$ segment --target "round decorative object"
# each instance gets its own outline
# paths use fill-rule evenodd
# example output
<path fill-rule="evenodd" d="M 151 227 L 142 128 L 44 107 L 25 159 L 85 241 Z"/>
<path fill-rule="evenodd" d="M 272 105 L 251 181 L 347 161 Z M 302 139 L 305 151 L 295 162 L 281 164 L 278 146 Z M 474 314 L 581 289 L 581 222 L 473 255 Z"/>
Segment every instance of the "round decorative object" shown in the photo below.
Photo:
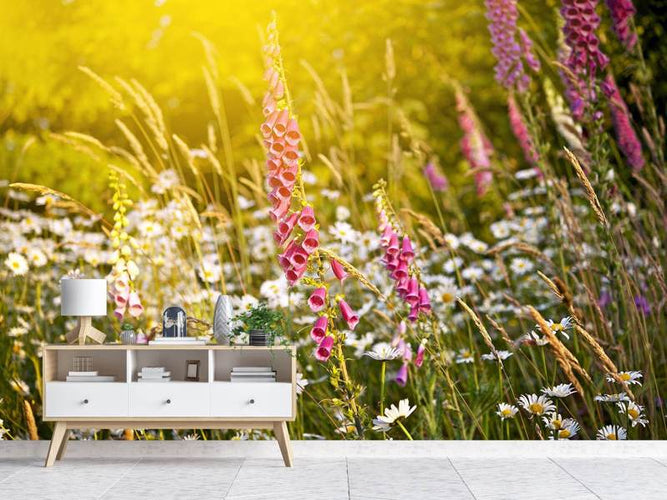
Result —
<path fill-rule="evenodd" d="M 132 329 L 126 329 L 122 331 L 120 335 L 122 344 L 130 345 L 138 343 L 137 342 L 137 336 L 136 332 Z"/>

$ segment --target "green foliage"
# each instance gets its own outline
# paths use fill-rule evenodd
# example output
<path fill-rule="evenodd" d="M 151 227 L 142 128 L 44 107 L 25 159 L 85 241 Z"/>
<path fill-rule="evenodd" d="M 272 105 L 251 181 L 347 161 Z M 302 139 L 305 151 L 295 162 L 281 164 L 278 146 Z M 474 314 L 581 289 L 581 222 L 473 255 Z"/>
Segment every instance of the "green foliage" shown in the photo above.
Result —
<path fill-rule="evenodd" d="M 269 345 L 274 345 L 277 339 L 284 343 L 288 340 L 285 338 L 286 330 L 286 322 L 285 317 L 282 311 L 269 309 L 265 302 L 261 302 L 247 311 L 234 317 L 235 325 L 232 333 L 237 337 L 243 336 L 253 330 L 260 330 L 266 333 Z"/>

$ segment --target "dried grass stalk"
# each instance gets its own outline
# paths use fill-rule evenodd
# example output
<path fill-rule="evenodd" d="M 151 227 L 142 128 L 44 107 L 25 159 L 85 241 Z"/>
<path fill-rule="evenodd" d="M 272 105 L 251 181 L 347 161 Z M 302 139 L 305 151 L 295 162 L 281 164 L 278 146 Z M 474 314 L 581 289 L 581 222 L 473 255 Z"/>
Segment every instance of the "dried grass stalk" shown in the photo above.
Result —
<path fill-rule="evenodd" d="M 592 186 L 575 155 L 571 151 L 566 148 L 564 148 L 566 155 L 573 166 L 577 175 L 585 190 L 587 198 L 600 223 L 607 228 L 608 222 L 606 217 L 604 214 L 598 198 Z"/>

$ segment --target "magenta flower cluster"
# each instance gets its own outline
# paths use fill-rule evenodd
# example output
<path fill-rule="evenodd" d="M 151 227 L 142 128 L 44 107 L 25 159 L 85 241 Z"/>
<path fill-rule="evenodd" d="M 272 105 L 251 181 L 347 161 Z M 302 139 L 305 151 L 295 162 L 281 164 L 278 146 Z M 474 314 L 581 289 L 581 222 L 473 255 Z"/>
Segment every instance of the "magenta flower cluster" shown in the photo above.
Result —
<path fill-rule="evenodd" d="M 529 67 L 535 71 L 539 70 L 539 62 L 532 51 L 532 43 L 526 33 L 520 30 L 520 41 L 516 41 L 518 12 L 516 0 L 486 0 L 487 18 L 490 22 L 489 29 L 493 46 L 492 52 L 498 61 L 495 67 L 495 78 L 502 85 L 508 89 L 516 88 L 520 93 L 526 90 L 530 82 L 530 78 L 525 71 L 522 55 Z"/>
<path fill-rule="evenodd" d="M 280 48 L 277 42 L 277 33 L 274 22 L 267 28 L 267 44 L 264 49 L 267 69 L 264 76 L 269 88 L 263 99 L 263 112 L 265 119 L 260 128 L 267 154 L 267 182 L 271 190 L 268 197 L 272 205 L 270 215 L 277 225 L 277 229 L 274 234 L 274 240 L 284 250 L 279 256 L 279 263 L 285 273 L 288 282 L 292 285 L 302 277 L 306 270 L 309 257 L 319 246 L 319 234 L 313 209 L 307 205 L 296 211 L 291 211 L 292 203 L 299 176 L 300 146 L 301 136 L 296 119 L 291 116 L 286 97 L 286 91 L 279 67 Z"/>
<path fill-rule="evenodd" d="M 587 75 L 593 80 L 597 68 L 604 69 L 609 61 L 608 57 L 601 51 L 596 33 L 600 23 L 600 18 L 596 12 L 597 0 L 562 0 L 561 14 L 565 22 L 563 29 L 566 44 L 571 49 L 566 62 L 569 69 L 576 75 Z"/>
<path fill-rule="evenodd" d="M 631 23 L 636 10 L 632 0 L 606 0 L 606 4 L 610 12 L 614 31 L 620 41 L 629 52 L 633 49 L 637 41 L 637 35 L 633 28 Z"/>
<path fill-rule="evenodd" d="M 619 147 L 623 153 L 633 170 L 638 171 L 643 168 L 645 161 L 642 154 L 641 144 L 631 124 L 631 117 L 627 106 L 620 93 L 613 76 L 608 75 L 602 85 L 602 89 L 609 103 L 613 123 L 616 134 Z"/>
<path fill-rule="evenodd" d="M 491 163 L 490 158 L 493 153 L 493 148 L 490 142 L 481 129 L 475 114 L 467 100 L 461 91 L 457 90 L 456 95 L 456 104 L 458 113 L 459 124 L 464 134 L 460 143 L 462 152 L 470 166 L 474 176 L 474 180 L 478 196 L 482 196 L 486 192 L 492 181 Z"/>
<path fill-rule="evenodd" d="M 428 291 L 420 283 L 413 266 L 413 262 L 415 254 L 411 240 L 407 235 L 401 237 L 389 220 L 384 210 L 379 207 L 379 229 L 381 233 L 381 246 L 385 249 L 385 254 L 381 260 L 394 282 L 396 291 L 399 297 L 405 301 L 410 307 L 408 319 L 413 322 L 417 320 L 420 313 L 431 314 L 431 305 Z"/>
<path fill-rule="evenodd" d="M 539 156 L 519 108 L 513 95 L 509 94 L 508 101 L 509 119 L 512 130 L 520 145 L 527 163 L 533 167 L 541 176 L 541 171 L 539 167 Z"/>
<path fill-rule="evenodd" d="M 436 166 L 433 162 L 428 162 L 423 169 L 423 173 L 430 185 L 434 192 L 443 192 L 447 190 L 449 186 L 448 180 L 446 176 L 439 172 Z"/>

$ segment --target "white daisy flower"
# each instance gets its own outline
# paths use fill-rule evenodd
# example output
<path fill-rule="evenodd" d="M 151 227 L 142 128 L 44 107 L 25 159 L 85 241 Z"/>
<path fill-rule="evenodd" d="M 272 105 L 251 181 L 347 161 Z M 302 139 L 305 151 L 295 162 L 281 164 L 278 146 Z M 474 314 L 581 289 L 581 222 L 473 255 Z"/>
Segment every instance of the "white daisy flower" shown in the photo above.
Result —
<path fill-rule="evenodd" d="M 340 205 L 336 207 L 335 217 L 336 216 L 336 221 L 343 221 L 348 220 L 351 214 L 350 211 L 346 206 Z"/>
<path fill-rule="evenodd" d="M 201 265 L 198 271 L 199 276 L 204 282 L 211 283 L 215 283 L 219 281 L 221 277 L 222 272 L 222 268 L 218 265 L 210 262 L 204 261 Z"/>
<path fill-rule="evenodd" d="M 249 311 L 258 305 L 259 303 L 258 299 L 251 295 L 247 294 L 240 297 L 232 297 L 232 302 L 239 315 L 245 312 Z"/>
<path fill-rule="evenodd" d="M 523 275 L 530 272 L 534 269 L 534 264 L 530 260 L 523 258 L 517 257 L 512 260 L 510 267 L 513 273 L 517 275 Z"/>
<path fill-rule="evenodd" d="M 338 199 L 340 195 L 340 192 L 336 190 L 322 189 L 321 191 L 321 195 L 326 198 L 333 201 Z"/>
<path fill-rule="evenodd" d="M 566 418 L 568 419 L 563 420 L 561 428 L 557 432 L 557 439 L 560 440 L 570 439 L 576 435 L 580 429 L 578 422 L 570 418 Z"/>
<path fill-rule="evenodd" d="M 450 233 L 448 233 L 444 235 L 444 239 L 447 245 L 453 250 L 455 250 L 459 248 L 460 244 L 459 238 L 455 235 Z"/>
<path fill-rule="evenodd" d="M 490 229 L 494 237 L 498 240 L 505 239 L 511 235 L 511 227 L 509 223 L 505 220 L 501 220 L 493 223 L 490 225 Z"/>
<path fill-rule="evenodd" d="M 395 348 L 388 343 L 383 342 L 374 345 L 371 351 L 364 352 L 364 355 L 376 360 L 381 361 L 388 361 L 393 360 L 401 356 L 402 352 L 398 349 Z"/>
<path fill-rule="evenodd" d="M 623 371 L 616 374 L 622 380 L 624 384 L 632 385 L 636 384 L 641 386 L 642 384 L 640 380 L 643 376 L 640 371 Z M 613 383 L 617 381 L 612 375 L 607 375 L 606 380 Z"/>
<path fill-rule="evenodd" d="M 461 267 L 463 263 L 463 259 L 459 257 L 455 257 L 444 262 L 443 267 L 444 271 L 449 274 L 453 274 L 455 271 Z"/>
<path fill-rule="evenodd" d="M 464 348 L 459 350 L 457 356 L 456 354 L 455 362 L 458 364 L 466 363 L 470 363 L 474 362 L 474 358 L 473 353 L 472 351 L 466 348 Z"/>
<path fill-rule="evenodd" d="M 502 420 L 514 418 L 519 409 L 515 406 L 510 404 L 504 403 L 498 403 L 497 407 L 498 411 L 496 413 Z"/>
<path fill-rule="evenodd" d="M 617 405 L 619 408 L 619 413 L 627 416 L 631 423 L 632 427 L 639 425 L 645 427 L 648 422 L 644 413 L 644 407 L 633 402 L 629 401 L 627 405 L 621 402 L 617 403 Z"/>
<path fill-rule="evenodd" d="M 27 258 L 30 263 L 35 267 L 41 267 L 45 265 L 48 260 L 45 254 L 41 250 L 34 248 L 27 250 Z"/>
<path fill-rule="evenodd" d="M 14 275 L 22 276 L 29 270 L 28 263 L 24 257 L 20 254 L 15 252 L 10 252 L 4 262 L 7 267 L 12 271 Z"/>
<path fill-rule="evenodd" d="M 162 226 L 158 223 L 150 220 L 147 220 L 142 222 L 139 226 L 139 231 L 143 237 L 147 238 L 151 238 L 159 236 L 163 234 L 163 230 Z"/>
<path fill-rule="evenodd" d="M 373 429 L 376 430 L 386 431 L 391 428 L 393 424 L 397 422 L 401 419 L 405 419 L 416 410 L 416 406 L 410 407 L 409 400 L 407 399 L 399 400 L 399 406 L 392 404 L 390 408 L 386 408 L 384 415 L 380 415 L 372 421 L 374 425 Z"/>
<path fill-rule="evenodd" d="M 615 425 L 608 425 L 598 430 L 596 436 L 598 440 L 623 440 L 627 439 L 627 432 L 625 428 Z"/>
<path fill-rule="evenodd" d="M 552 387 L 548 387 L 541 389 L 541 392 L 548 396 L 553 397 L 557 397 L 561 398 L 566 397 L 577 392 L 573 387 L 571 383 L 566 384 L 560 384 Z"/>
<path fill-rule="evenodd" d="M 504 361 L 514 354 L 510 352 L 505 350 L 497 350 L 497 351 L 481 355 L 481 359 L 487 361 L 498 361 L 496 360 Z"/>
<path fill-rule="evenodd" d="M 629 397 L 627 396 L 625 392 L 614 394 L 602 394 L 594 396 L 594 400 L 600 402 L 612 402 L 610 403 L 626 402 L 630 401 Z"/>
<path fill-rule="evenodd" d="M 338 221 L 333 226 L 329 228 L 329 233 L 338 240 L 342 243 L 349 243 L 351 244 L 357 241 L 359 234 L 359 232 L 353 229 L 353 228 L 349 223 Z"/>
<path fill-rule="evenodd" d="M 552 401 L 544 395 L 528 394 L 520 396 L 518 402 L 531 416 L 541 416 L 555 410 L 556 408 Z"/>
<path fill-rule="evenodd" d="M 552 332 L 557 333 L 561 333 L 565 338 L 569 339 L 569 335 L 565 331 L 573 327 L 574 322 L 572 317 L 563 317 L 559 322 L 555 322 L 550 319 L 547 322 Z"/>
<path fill-rule="evenodd" d="M 463 278 L 468 281 L 477 281 L 483 277 L 484 272 L 482 268 L 473 264 L 472 266 L 468 267 L 461 272 Z"/>

